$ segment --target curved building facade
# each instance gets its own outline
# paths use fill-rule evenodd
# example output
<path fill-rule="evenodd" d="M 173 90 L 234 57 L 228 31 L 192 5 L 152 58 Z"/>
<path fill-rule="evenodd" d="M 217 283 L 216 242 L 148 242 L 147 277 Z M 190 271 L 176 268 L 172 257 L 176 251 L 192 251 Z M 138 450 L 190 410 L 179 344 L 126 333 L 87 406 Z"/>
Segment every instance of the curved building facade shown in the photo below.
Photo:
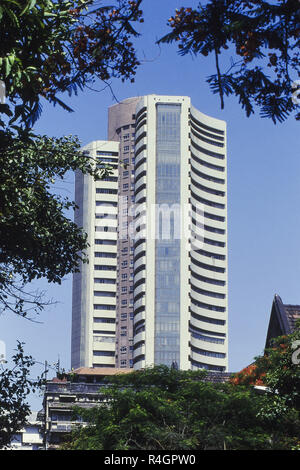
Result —
<path fill-rule="evenodd" d="M 181 369 L 192 369 L 203 368 L 216 371 L 226 371 L 228 366 L 227 337 L 227 275 L 226 126 L 225 122 L 206 116 L 192 106 L 188 97 L 178 97 L 150 95 L 140 99 L 136 112 L 135 155 L 135 201 L 136 205 L 135 224 L 136 238 L 134 244 L 134 310 L 133 361 L 135 369 L 154 364 L 176 365 Z"/>
<path fill-rule="evenodd" d="M 218 371 L 228 370 L 228 352 L 227 341 L 228 337 L 227 320 L 228 315 L 227 266 L 227 186 L 226 143 L 226 127 L 224 122 L 214 119 L 203 114 L 191 106 L 190 111 L 190 199 L 193 215 L 199 206 L 202 211 L 202 230 L 200 247 L 191 245 L 190 260 L 190 304 L 189 308 L 190 316 L 189 324 L 190 344 L 190 354 L 189 358 L 192 368 L 202 368 Z M 191 227 L 193 239 L 197 239 L 193 218 Z"/>

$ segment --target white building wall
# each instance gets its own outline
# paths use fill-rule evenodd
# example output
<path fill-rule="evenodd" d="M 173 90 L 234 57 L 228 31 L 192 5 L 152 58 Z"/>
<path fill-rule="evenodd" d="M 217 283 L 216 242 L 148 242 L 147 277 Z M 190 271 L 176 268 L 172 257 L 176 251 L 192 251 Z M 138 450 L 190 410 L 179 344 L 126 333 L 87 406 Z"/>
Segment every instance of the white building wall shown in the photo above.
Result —
<path fill-rule="evenodd" d="M 146 227 L 141 241 L 135 250 L 134 283 L 139 286 L 134 290 L 135 303 L 134 308 L 134 367 L 137 369 L 154 364 L 155 326 L 155 219 L 152 208 L 155 207 L 156 183 L 156 103 L 181 104 L 181 137 L 180 198 L 183 217 L 187 216 L 186 211 L 193 206 L 200 210 L 200 239 L 196 246 L 188 246 L 188 241 L 199 229 L 189 217 L 181 222 L 189 224 L 189 230 L 183 225 L 180 249 L 180 369 L 203 368 L 219 371 L 228 369 L 228 338 L 227 320 L 228 312 L 227 289 L 227 176 L 226 153 L 226 123 L 205 115 L 194 108 L 187 97 L 149 95 L 141 98 L 136 111 L 136 137 L 135 178 L 144 173 L 136 184 L 136 191 L 145 185 L 136 198 L 136 204 L 142 203 L 136 222 L 136 227 Z"/>
<path fill-rule="evenodd" d="M 17 432 L 13 437 L 10 446 L 8 446 L 6 450 L 43 450 L 43 437 L 41 432 L 42 426 L 42 422 L 38 420 L 37 416 L 37 412 L 32 412 L 28 418 L 28 420 L 24 427 Z"/>
<path fill-rule="evenodd" d="M 197 369 L 202 367 L 213 370 L 228 369 L 228 317 L 227 256 L 227 172 L 226 123 L 205 115 L 191 105 L 190 122 L 190 129 L 191 143 L 190 147 L 191 203 L 200 207 L 204 216 L 202 221 L 203 229 L 202 242 L 200 248 L 191 252 L 190 296 L 191 300 L 190 309 L 190 357 L 192 369 Z"/>
<path fill-rule="evenodd" d="M 115 341 L 117 254 L 117 226 L 118 204 L 118 164 L 119 146 L 118 142 L 102 141 L 94 141 L 82 149 L 88 155 L 98 161 L 112 166 L 112 173 L 106 178 L 110 181 L 102 180 L 96 181 L 90 176 L 77 172 L 76 177 L 75 203 L 80 207 L 75 215 L 75 221 L 88 235 L 89 246 L 87 252 L 90 263 L 82 265 L 80 273 L 75 274 L 73 279 L 72 334 L 72 367 L 77 368 L 83 366 L 115 366 Z"/>

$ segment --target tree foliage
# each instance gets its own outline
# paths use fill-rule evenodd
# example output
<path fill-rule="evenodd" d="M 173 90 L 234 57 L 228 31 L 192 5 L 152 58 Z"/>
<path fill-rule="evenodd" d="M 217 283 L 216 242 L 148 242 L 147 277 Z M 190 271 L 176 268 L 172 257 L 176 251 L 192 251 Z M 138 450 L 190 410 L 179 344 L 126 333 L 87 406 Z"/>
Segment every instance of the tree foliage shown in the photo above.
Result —
<path fill-rule="evenodd" d="M 300 369 L 299 365 L 300 353 L 300 322 L 298 322 L 293 333 L 274 338 L 270 347 L 266 348 L 263 355 L 257 357 L 254 363 L 244 369 L 233 377 L 232 383 L 244 385 L 257 385 L 266 386 L 276 401 L 279 396 L 281 404 L 285 407 L 287 406 L 300 412 Z"/>
<path fill-rule="evenodd" d="M 158 41 L 164 43 L 177 42 L 179 53 L 183 55 L 187 54 L 207 56 L 213 55 L 215 60 L 216 73 L 207 78 L 211 90 L 220 96 L 221 108 L 224 108 L 224 97 L 235 94 L 248 117 L 255 112 L 257 106 L 262 117 L 271 118 L 274 123 L 282 122 L 294 111 L 299 110 L 299 101 L 291 84 L 300 78 L 300 61 L 299 48 L 300 26 L 300 9 L 298 0 L 278 0 L 274 1 L 256 0 L 209 0 L 204 6 L 200 4 L 196 9 L 182 7 L 176 10 L 175 15 L 168 20 L 168 24 L 173 30 Z M 222 72 L 220 62 L 221 55 L 227 56 L 232 54 L 227 71 Z M 300 119 L 299 111 L 295 118 Z"/>
<path fill-rule="evenodd" d="M 68 172 L 76 169 L 97 179 L 109 172 L 109 168 L 99 168 L 94 159 L 83 154 L 78 139 L 73 137 L 53 138 L 45 136 L 35 136 L 26 140 L 26 144 L 21 138 L 13 137 L 7 140 L 0 150 L 1 158 L 0 191 L 0 237 L 1 241 L 0 260 L 0 302 L 2 310 L 11 310 L 24 317 L 33 308 L 37 312 L 43 307 L 43 300 L 34 295 L 26 294 L 25 286 L 34 279 L 45 278 L 50 282 L 61 283 L 61 279 L 68 273 L 78 271 L 82 262 L 88 262 L 84 251 L 87 245 L 87 237 L 77 225 L 69 220 L 66 212 L 76 206 L 68 197 L 57 195 L 54 189 L 58 181 L 62 180 Z"/>
<path fill-rule="evenodd" d="M 0 8 L 0 76 L 6 85 L 6 94 L 10 104 L 1 106 L 0 111 L 10 117 L 10 126 L 18 122 L 23 126 L 30 128 L 40 115 L 42 98 L 54 104 L 60 105 L 69 112 L 73 110 L 61 100 L 61 94 L 66 93 L 70 95 L 99 79 L 105 82 L 111 78 L 133 79 L 138 63 L 132 41 L 138 34 L 131 23 L 142 21 L 142 12 L 139 7 L 141 1 L 118 0 L 116 6 L 105 6 L 97 4 L 94 0 L 65 0 L 57 2 L 50 0 L 2 0 Z"/>
<path fill-rule="evenodd" d="M 106 167 L 98 168 L 94 160 L 82 154 L 78 139 L 71 137 L 53 138 L 35 135 L 31 128 L 41 114 L 43 100 L 62 106 L 66 111 L 73 111 L 63 100 L 64 95 L 70 96 L 99 80 L 106 83 L 112 78 L 129 79 L 133 80 L 138 63 L 132 41 L 138 35 L 132 24 L 142 21 L 141 1 L 118 0 L 115 5 L 107 6 L 93 0 L 3 0 L 0 5 L 0 79 L 5 83 L 7 104 L 0 104 L 0 176 L 0 305 L 3 310 L 11 310 L 25 317 L 29 310 L 40 311 L 45 304 L 41 293 L 30 293 L 26 286 L 30 281 L 44 277 L 50 282 L 60 282 L 66 274 L 78 271 L 81 262 L 86 262 L 87 235 L 66 216 L 68 210 L 75 207 L 73 202 L 58 195 L 53 183 L 64 178 L 67 172 L 78 170 L 95 178 L 100 178 L 110 170 Z"/>
<path fill-rule="evenodd" d="M 75 409 L 89 425 L 76 430 L 69 441 L 63 445 L 63 449 L 76 450 L 187 450 L 225 449 L 232 450 L 253 449 L 277 449 L 290 448 L 299 439 L 296 416 L 289 410 L 274 417 L 260 414 L 261 409 L 266 406 L 268 398 L 263 395 L 258 395 L 253 387 L 239 386 L 228 383 L 210 383 L 205 377 L 205 372 L 180 371 L 162 366 L 156 367 L 108 378 L 110 385 L 107 389 L 101 389 L 104 403 L 90 410 Z"/>
<path fill-rule="evenodd" d="M 10 443 L 14 434 L 23 427 L 26 422 L 27 418 L 30 413 L 30 407 L 26 400 L 28 395 L 32 392 L 34 392 L 42 386 L 43 382 L 43 378 L 30 379 L 31 367 L 35 364 L 31 356 L 25 355 L 22 343 L 18 343 L 15 355 L 13 356 L 14 368 L 0 368 L 0 449 L 7 447 Z"/>

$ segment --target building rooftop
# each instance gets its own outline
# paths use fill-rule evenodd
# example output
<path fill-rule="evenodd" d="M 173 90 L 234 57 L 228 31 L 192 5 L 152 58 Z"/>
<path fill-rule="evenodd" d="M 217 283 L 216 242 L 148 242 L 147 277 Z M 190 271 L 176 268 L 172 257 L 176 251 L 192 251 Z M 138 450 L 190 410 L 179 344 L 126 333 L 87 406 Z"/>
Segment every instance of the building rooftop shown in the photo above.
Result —
<path fill-rule="evenodd" d="M 124 368 L 120 369 L 116 368 L 112 368 L 106 367 L 108 368 L 97 367 L 93 368 L 87 367 L 83 367 L 75 369 L 71 372 L 74 374 L 81 375 L 94 375 L 92 376 L 101 375 L 101 376 L 108 375 L 114 375 L 128 373 L 133 372 L 133 369 L 128 369 Z"/>
<path fill-rule="evenodd" d="M 48 381 L 48 390 L 50 390 L 51 384 L 59 386 L 69 385 L 69 381 L 68 376 L 72 374 L 76 374 L 77 378 L 75 382 L 98 382 L 102 377 L 109 376 L 114 376 L 120 374 L 126 374 L 134 372 L 134 369 L 124 368 L 120 369 L 116 368 L 108 368 L 94 367 L 96 368 L 88 367 L 81 367 L 65 374 L 63 378 L 59 378 L 55 377 Z M 203 381 L 211 382 L 215 383 L 220 382 L 227 382 L 234 373 L 232 372 L 220 372 L 206 371 L 206 375 L 203 377 Z M 74 382 L 73 384 L 74 388 L 76 385 Z M 60 390 L 59 388 L 56 390 Z"/>
<path fill-rule="evenodd" d="M 300 320 L 300 305 L 292 305 L 283 303 L 281 297 L 277 294 L 275 294 L 272 306 L 265 347 L 269 347 L 272 339 L 282 335 L 287 335 L 292 333 L 295 329 L 297 320 Z"/>
<path fill-rule="evenodd" d="M 207 382 L 218 383 L 222 383 L 230 381 L 228 380 L 235 374 L 232 372 L 212 372 L 208 371 L 206 376 L 202 379 Z"/>
<path fill-rule="evenodd" d="M 286 315 L 290 330 L 292 332 L 295 330 L 296 326 L 296 321 L 300 319 L 300 305 L 284 305 L 284 307 Z"/>

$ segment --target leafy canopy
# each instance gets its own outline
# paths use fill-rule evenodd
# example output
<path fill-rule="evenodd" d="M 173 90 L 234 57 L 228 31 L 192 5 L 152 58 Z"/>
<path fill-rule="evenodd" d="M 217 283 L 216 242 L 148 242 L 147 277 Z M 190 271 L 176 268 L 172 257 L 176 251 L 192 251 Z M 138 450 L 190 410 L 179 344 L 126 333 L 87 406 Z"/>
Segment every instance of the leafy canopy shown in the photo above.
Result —
<path fill-rule="evenodd" d="M 295 119 L 300 119 L 299 107 L 300 101 L 297 97 L 297 90 L 291 86 L 300 78 L 300 62 L 299 47 L 300 27 L 299 0 L 278 0 L 274 1 L 256 0 L 211 0 L 195 9 L 182 7 L 167 21 L 172 31 L 160 39 L 159 43 L 177 42 L 179 54 L 183 55 L 187 54 L 208 56 L 213 55 L 217 72 L 207 78 L 211 90 L 220 96 L 221 108 L 223 108 L 225 96 L 236 95 L 248 118 L 258 106 L 261 117 L 270 118 L 275 123 L 284 121 L 291 113 L 298 110 Z M 220 62 L 221 55 L 228 58 L 229 65 L 227 71 L 222 72 Z"/>
<path fill-rule="evenodd" d="M 97 167 L 96 162 L 81 152 L 78 139 L 73 137 L 51 137 L 35 135 L 31 128 L 41 114 L 43 100 L 59 105 L 68 111 L 73 111 L 63 100 L 64 95 L 70 96 L 99 80 L 106 83 L 111 79 L 116 78 L 133 80 L 138 63 L 132 41 L 138 35 L 132 24 L 142 21 L 141 1 L 118 0 L 115 5 L 107 6 L 92 0 L 3 0 L 0 5 L 0 79 L 5 83 L 7 103 L 0 105 L 0 309 L 26 316 L 29 310 L 40 311 L 45 304 L 41 295 L 28 292 L 25 287 L 30 281 L 44 277 L 50 282 L 59 283 L 66 274 L 78 271 L 82 262 L 86 262 L 87 235 L 67 217 L 68 210 L 76 207 L 73 202 L 57 194 L 54 183 L 63 179 L 67 172 L 78 170 L 99 179 L 109 172 L 107 166 Z"/>
<path fill-rule="evenodd" d="M 30 378 L 31 367 L 35 364 L 31 356 L 25 355 L 24 351 L 23 344 L 19 342 L 15 353 L 13 357 L 14 367 L 10 369 L 0 365 L 0 450 L 9 445 L 14 434 L 23 427 L 26 422 L 27 417 L 30 413 L 30 407 L 26 400 L 29 394 L 39 389 L 43 384 L 43 378 L 41 377 L 34 379 Z"/>
<path fill-rule="evenodd" d="M 298 320 L 294 332 L 289 335 L 284 335 L 273 339 L 270 347 L 266 348 L 263 355 L 257 357 L 254 363 L 235 375 L 232 381 L 235 384 L 248 385 L 259 385 L 266 386 L 275 399 L 279 397 L 282 404 L 291 408 L 295 408 L 300 413 L 300 367 L 299 363 L 300 351 L 300 323 Z"/>
<path fill-rule="evenodd" d="M 60 283 L 65 274 L 78 271 L 82 262 L 87 262 L 87 257 L 84 251 L 87 246 L 87 237 L 77 225 L 69 220 L 66 212 L 76 206 L 67 198 L 56 194 L 53 190 L 58 181 L 62 180 L 69 171 L 78 170 L 95 178 L 100 178 L 110 171 L 106 168 L 100 168 L 92 158 L 83 155 L 78 139 L 73 137 L 51 138 L 44 136 L 36 136 L 31 139 L 27 139 L 26 144 L 19 137 L 11 137 L 0 150 L 1 173 L 0 178 L 0 237 L 1 241 L 0 258 L 0 302 L 2 310 L 10 310 L 24 317 L 33 308 L 37 313 L 43 307 L 42 299 L 25 293 L 25 285 L 35 279 L 45 278 L 50 282 Z"/>
<path fill-rule="evenodd" d="M 132 41 L 138 34 L 132 26 L 133 22 L 142 21 L 142 12 L 139 8 L 141 1 L 118 0 L 116 6 L 100 6 L 93 0 L 65 0 L 57 2 L 50 0 L 2 0 L 0 7 L 0 77 L 5 83 L 7 97 L 10 105 L 0 105 L 0 111 L 10 117 L 9 125 L 14 125 L 18 120 L 22 126 L 30 128 L 41 114 L 41 98 L 61 106 L 68 111 L 73 110 L 61 100 L 61 93 L 73 94 L 99 79 L 105 82 L 112 78 L 133 79 L 139 63 L 136 56 Z"/>
<path fill-rule="evenodd" d="M 79 450 L 183 450 L 230 449 L 234 450 L 245 449 L 278 449 L 291 447 L 297 440 L 297 420 L 293 413 L 288 412 L 266 417 L 259 412 L 268 404 L 268 397 L 257 394 L 253 387 L 238 386 L 228 383 L 209 383 L 204 371 L 182 371 L 168 368 L 162 365 L 156 367 L 108 378 L 108 387 L 101 389 L 103 404 L 88 410 L 78 408 L 74 411 L 89 425 L 78 428 L 72 435 L 69 441 L 63 445 L 63 449 Z M 285 423 L 284 430 L 281 426 Z"/>

